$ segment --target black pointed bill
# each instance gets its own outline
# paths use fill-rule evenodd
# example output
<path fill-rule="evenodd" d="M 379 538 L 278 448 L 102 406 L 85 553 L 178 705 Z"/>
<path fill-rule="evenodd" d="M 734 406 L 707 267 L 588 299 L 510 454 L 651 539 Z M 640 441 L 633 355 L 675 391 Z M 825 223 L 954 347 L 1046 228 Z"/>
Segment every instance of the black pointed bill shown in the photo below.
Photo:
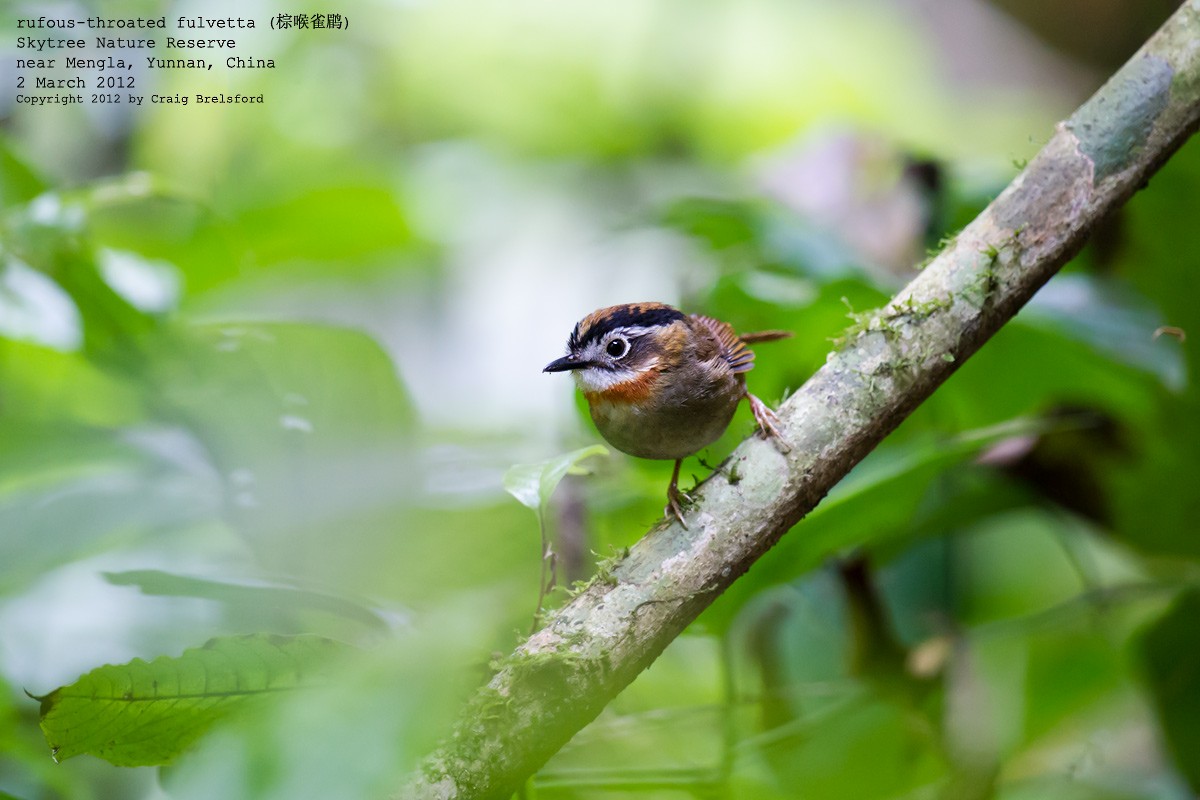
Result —
<path fill-rule="evenodd" d="M 567 355 L 552 362 L 543 369 L 543 372 L 549 373 L 567 371 L 586 368 L 592 366 L 591 362 L 579 359 L 571 355 Z"/>

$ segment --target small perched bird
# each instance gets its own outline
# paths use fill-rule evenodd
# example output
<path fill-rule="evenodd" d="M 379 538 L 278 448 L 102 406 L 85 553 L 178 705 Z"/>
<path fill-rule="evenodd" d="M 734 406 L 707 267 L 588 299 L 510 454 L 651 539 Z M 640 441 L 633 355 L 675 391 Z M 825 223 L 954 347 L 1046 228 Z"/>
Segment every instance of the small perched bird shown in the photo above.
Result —
<path fill-rule="evenodd" d="M 741 399 L 746 398 L 763 435 L 780 439 L 776 414 L 746 389 L 744 373 L 753 368 L 755 354 L 745 345 L 789 337 L 789 331 L 769 331 L 738 335 L 730 325 L 707 316 L 689 315 L 662 303 L 641 303 L 612 306 L 594 311 L 576 324 L 567 342 L 567 355 L 548 364 L 543 372 L 572 371 L 588 403 L 591 416 L 601 435 L 618 450 L 641 458 L 675 460 L 664 513 L 671 512 L 686 527 L 680 503 L 688 498 L 677 488 L 682 460 L 718 439 L 725 432 Z"/>

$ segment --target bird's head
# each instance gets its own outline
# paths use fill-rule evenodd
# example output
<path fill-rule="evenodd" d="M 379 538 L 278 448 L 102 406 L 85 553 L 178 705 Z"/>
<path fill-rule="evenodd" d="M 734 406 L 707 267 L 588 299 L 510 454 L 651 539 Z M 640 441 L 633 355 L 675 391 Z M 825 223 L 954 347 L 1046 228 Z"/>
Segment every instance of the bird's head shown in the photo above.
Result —
<path fill-rule="evenodd" d="M 576 324 L 568 340 L 566 355 L 548 364 L 543 372 L 572 371 L 579 386 L 588 395 L 604 395 L 631 382 L 645 383 L 644 379 L 652 373 L 668 370 L 681 355 L 688 330 L 685 314 L 672 307 L 658 302 L 620 305 L 600 309 L 586 316 Z"/>

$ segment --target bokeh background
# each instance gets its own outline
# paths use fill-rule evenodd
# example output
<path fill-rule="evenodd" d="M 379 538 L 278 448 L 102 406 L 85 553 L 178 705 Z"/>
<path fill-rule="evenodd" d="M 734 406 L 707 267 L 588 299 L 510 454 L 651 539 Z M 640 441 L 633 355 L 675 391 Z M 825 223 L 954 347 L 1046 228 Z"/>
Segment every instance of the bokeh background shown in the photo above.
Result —
<path fill-rule="evenodd" d="M 0 798 L 371 798 L 391 788 L 441 734 L 460 703 L 529 627 L 539 585 L 539 520 L 502 489 L 505 472 L 600 441 L 565 376 L 541 374 L 578 318 L 601 305 L 651 298 L 722 318 L 743 330 L 786 328 L 796 337 L 761 347 L 750 388 L 773 404 L 821 365 L 854 314 L 879 305 L 1013 177 L 1063 119 L 1178 6 L 1167 0 L 614 0 L 340 0 L 336 2 L 124 2 L 0 4 Z M 534 779 L 526 791 L 547 798 L 1192 798 L 1200 791 L 1199 394 L 1195 389 L 1200 145 L 1190 144 L 1097 234 L 1082 254 Z M 324 690 L 295 695 L 221 726 L 168 768 L 119 768 L 87 755 L 55 765 L 40 732 L 34 699 L 98 665 L 181 653 L 214 635 L 319 633 L 362 649 Z M 134 69 L 145 92 L 262 92 L 264 106 L 17 106 L 17 17 L 53 15 L 253 17 L 258 27 L 237 33 L 240 52 L 275 60 L 276 68 L 196 74 Z M 636 540 L 660 515 L 670 465 L 609 454 L 559 485 L 546 514 L 563 588 Z M 271 31 L 271 15 L 336 12 L 350 20 L 348 30 Z M 685 476 L 707 474 L 753 426 L 743 409 L 725 438 L 683 468 Z"/>

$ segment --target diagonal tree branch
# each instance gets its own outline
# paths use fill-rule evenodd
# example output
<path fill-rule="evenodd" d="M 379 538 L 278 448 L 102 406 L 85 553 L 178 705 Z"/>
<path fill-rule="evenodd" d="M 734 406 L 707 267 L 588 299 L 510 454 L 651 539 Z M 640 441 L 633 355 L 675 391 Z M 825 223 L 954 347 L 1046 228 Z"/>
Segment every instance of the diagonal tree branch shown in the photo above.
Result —
<path fill-rule="evenodd" d="M 663 522 L 505 659 L 495 677 L 470 700 L 450 738 L 397 795 L 403 798 L 506 798 L 641 672 L 689 623 L 811 509 L 856 464 L 1009 319 L 1081 247 L 1095 224 L 1134 194 L 1200 125 L 1200 0 L 1187 0 L 1157 34 L 1057 131 L 1028 167 L 914 280 L 887 305 L 863 322 L 853 339 L 780 408 L 779 419 L 792 451 L 784 455 L 770 442 L 752 437 L 730 456 L 740 477 L 733 483 L 723 470 L 704 483 L 688 529 Z"/>

